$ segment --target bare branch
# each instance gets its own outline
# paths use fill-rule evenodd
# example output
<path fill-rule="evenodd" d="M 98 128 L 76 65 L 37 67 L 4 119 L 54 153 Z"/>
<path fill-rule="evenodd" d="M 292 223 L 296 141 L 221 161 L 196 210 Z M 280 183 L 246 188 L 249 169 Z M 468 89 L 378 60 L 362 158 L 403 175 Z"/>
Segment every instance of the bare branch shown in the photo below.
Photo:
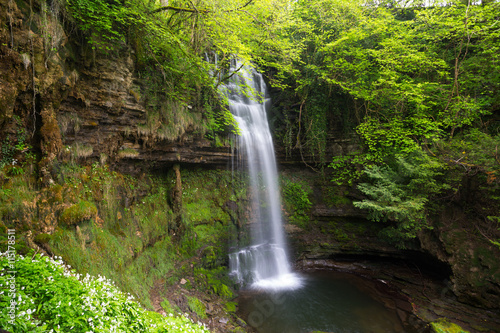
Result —
<path fill-rule="evenodd" d="M 177 12 L 182 12 L 197 13 L 201 12 L 202 13 L 208 13 L 209 11 L 210 10 L 203 9 L 199 10 L 195 8 L 197 7 L 191 8 L 183 8 L 171 6 L 166 6 L 155 9 L 151 12 L 152 14 L 164 11 L 171 10 Z"/>
<path fill-rule="evenodd" d="M 237 11 L 241 10 L 249 5 L 254 1 L 252 0 L 250 0 L 242 6 L 238 8 L 225 11 L 226 12 L 230 12 Z"/>
<path fill-rule="evenodd" d="M 152 14 L 160 12 L 169 10 L 177 12 L 181 12 L 200 13 L 207 13 L 211 12 L 210 10 L 206 9 L 197 9 L 192 2 L 193 1 L 189 1 L 191 5 L 194 8 L 185 8 L 170 6 L 164 6 L 156 9 L 151 12 Z M 251 4 L 254 0 L 250 0 L 240 7 L 224 11 L 225 12 L 230 12 L 239 11 Z"/>

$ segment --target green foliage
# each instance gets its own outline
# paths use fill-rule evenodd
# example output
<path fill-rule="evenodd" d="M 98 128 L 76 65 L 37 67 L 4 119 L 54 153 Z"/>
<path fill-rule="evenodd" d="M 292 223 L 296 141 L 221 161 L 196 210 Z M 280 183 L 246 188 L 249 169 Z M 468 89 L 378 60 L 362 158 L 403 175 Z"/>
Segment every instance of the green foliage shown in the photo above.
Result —
<path fill-rule="evenodd" d="M 282 198 L 285 208 L 289 215 L 288 218 L 290 222 L 304 228 L 306 227 L 309 220 L 309 215 L 312 204 L 308 197 L 312 194 L 312 188 L 305 182 L 297 179 L 293 179 L 283 176 L 281 180 Z"/>
<path fill-rule="evenodd" d="M 359 151 L 356 151 L 350 154 L 335 156 L 332 158 L 332 162 L 328 165 L 333 171 L 332 176 L 332 180 L 335 184 L 340 185 L 344 184 L 353 185 L 353 182 L 359 179 L 363 175 L 363 171 L 362 166 L 372 164 L 379 160 L 378 154 L 371 155 L 369 154 L 364 154 Z"/>
<path fill-rule="evenodd" d="M 60 166 L 60 184 L 50 188 L 52 209 L 60 210 L 70 202 L 88 201 L 98 208 L 98 215 L 92 221 L 81 223 L 77 232 L 72 228 L 60 228 L 50 237 L 49 244 L 54 253 L 63 257 L 81 273 L 100 274 L 112 279 L 123 289 L 135 295 L 148 308 L 152 308 L 149 291 L 157 279 L 174 275 L 175 263 L 197 254 L 208 273 L 193 286 L 224 297 L 230 297 L 232 293 L 228 286 L 231 282 L 223 280 L 224 271 L 210 271 L 224 265 L 228 241 L 231 235 L 232 222 L 224 207 L 229 198 L 239 200 L 240 196 L 232 193 L 233 180 L 230 171 L 182 170 L 183 196 L 182 228 L 175 228 L 176 220 L 168 201 L 174 182 L 174 174 L 158 177 L 149 176 L 139 179 L 122 175 L 96 163 L 89 167 L 82 167 L 70 164 Z"/>
<path fill-rule="evenodd" d="M 133 297 L 119 291 L 113 283 L 102 276 L 96 277 L 78 274 L 73 270 L 69 270 L 59 258 L 52 259 L 38 255 L 25 257 L 19 256 L 15 260 L 16 280 L 15 296 L 17 313 L 13 325 L 8 314 L 11 298 L 10 293 L 1 293 L 0 298 L 1 309 L 0 318 L 0 326 L 11 331 L 20 332 L 67 332 L 73 330 L 80 332 L 92 331 L 97 332 L 161 332 L 178 329 L 182 331 L 207 332 L 205 328 L 195 324 L 186 317 L 163 317 L 156 313 L 146 311 L 135 302 Z M 0 256 L 0 266 L 4 273 L 0 275 L 0 285 L 6 286 L 10 284 L 8 271 L 10 271 L 8 257 L 4 254 Z"/>
<path fill-rule="evenodd" d="M 44 244 L 49 242 L 52 236 L 49 234 L 42 233 L 35 236 L 34 241 L 37 243 Z"/>
<path fill-rule="evenodd" d="M 369 182 L 359 184 L 357 188 L 370 198 L 353 203 L 356 207 L 368 210 L 370 219 L 377 222 L 392 222 L 396 224 L 385 229 L 384 234 L 399 246 L 404 248 L 404 241 L 414 238 L 420 230 L 431 227 L 427 219 L 427 204 L 434 194 L 438 193 L 449 186 L 440 183 L 437 178 L 441 175 L 443 165 L 421 153 L 414 153 L 409 158 L 399 157 L 392 161 L 388 161 L 387 165 L 366 167 L 365 174 Z"/>
<path fill-rule="evenodd" d="M 484 173 L 489 177 L 487 181 L 489 185 L 498 184 L 497 176 L 500 171 L 500 165 L 498 162 L 500 159 L 498 148 L 500 145 L 500 135 L 492 135 L 483 132 L 476 128 L 471 128 L 457 134 L 450 140 L 442 140 L 436 143 L 435 148 L 435 152 L 445 161 L 452 166 L 458 167 L 469 172 L 475 172 L 480 171 Z"/>
<path fill-rule="evenodd" d="M 187 297 L 188 305 L 189 309 L 197 315 L 200 319 L 205 319 L 207 318 L 206 311 L 206 307 L 204 303 L 197 298 L 193 296 L 189 296 Z"/>
<path fill-rule="evenodd" d="M 172 0 L 168 6 L 161 9 L 159 1 L 127 0 L 123 1 L 83 0 L 66 1 L 66 14 L 71 22 L 81 31 L 94 50 L 103 53 L 116 52 L 129 47 L 134 49 L 138 72 L 142 89 L 139 95 L 148 109 L 148 122 L 138 129 L 141 135 L 147 134 L 152 139 L 177 139 L 188 129 L 196 134 L 203 135 L 207 132 L 207 137 L 213 140 L 218 136 L 238 131 L 233 117 L 224 105 L 217 88 L 221 82 L 229 78 L 220 73 L 236 55 L 246 63 L 253 62 L 264 67 L 268 65 L 268 53 L 281 57 L 279 62 L 272 59 L 272 64 L 280 69 L 291 68 L 291 59 L 297 56 L 294 45 L 285 38 L 276 38 L 286 33 L 290 8 L 288 1 L 283 0 L 275 1 L 263 0 L 244 3 L 238 0 L 223 1 L 201 0 L 195 3 Z M 207 52 L 215 52 L 220 56 L 217 65 L 204 61 Z M 165 110 L 172 103 L 176 103 L 174 111 Z M 134 96 L 138 95 L 134 87 Z"/>
<path fill-rule="evenodd" d="M 490 3 L 480 6 L 474 5 L 450 4 L 446 6 L 395 9 L 353 1 L 295 1 L 285 32 L 279 36 L 294 45 L 297 56 L 292 59 L 293 67 L 285 70 L 272 62 L 282 58 L 279 54 L 270 54 L 267 59 L 272 74 L 295 91 L 282 95 L 290 101 L 280 101 L 280 106 L 285 114 L 279 128 L 284 143 L 290 148 L 309 153 L 321 167 L 323 161 L 320 156 L 326 151 L 328 135 L 340 135 L 337 126 L 344 129 L 356 128 L 362 149 L 336 158 L 330 165 L 334 170 L 334 181 L 341 183 L 353 182 L 361 177 L 364 165 L 381 164 L 394 153 L 410 155 L 415 151 L 431 148 L 440 140 L 448 140 L 469 127 L 476 127 L 483 133 L 496 133 L 497 129 L 488 119 L 498 107 L 498 67 L 499 61 L 496 43 L 499 31 L 497 26 L 490 23 L 497 21 L 498 3 Z M 490 51 L 487 45 L 494 45 Z"/>
<path fill-rule="evenodd" d="M 173 267 L 175 250 L 168 235 L 170 227 L 173 223 L 173 215 L 167 201 L 167 179 L 148 177 L 141 180 L 110 171 L 108 167 L 96 163 L 89 167 L 83 167 L 71 164 L 60 165 L 60 184 L 52 186 L 48 191 L 51 196 L 49 201 L 51 210 L 62 210 L 61 205 L 66 207 L 68 202 L 86 202 L 97 208 L 98 215 L 94 213 L 92 221 L 79 224 L 79 231 L 75 232 L 73 228 L 59 228 L 52 236 L 49 243 L 54 253 L 63 257 L 81 273 L 100 274 L 112 279 L 123 289 L 138 296 L 144 306 L 151 307 L 149 291 L 155 280 L 171 271 Z M 79 216 L 78 204 L 76 203 L 74 213 Z M 60 220 L 66 215 L 62 212 Z"/>
<path fill-rule="evenodd" d="M 83 200 L 82 200 L 77 203 L 69 207 L 63 211 L 59 219 L 60 222 L 66 225 L 73 225 L 96 216 L 97 214 L 97 207 L 93 203 Z"/>
<path fill-rule="evenodd" d="M 215 104 L 214 98 L 205 98 L 204 107 L 205 113 L 207 120 L 207 132 L 206 136 L 210 139 L 214 140 L 218 134 L 224 134 L 226 135 L 230 133 L 238 135 L 240 134 L 238 126 L 236 121 L 234 117 L 227 107 Z"/>
<path fill-rule="evenodd" d="M 195 268 L 193 273 L 196 281 L 197 287 L 224 298 L 229 299 L 234 297 L 233 291 L 228 287 L 231 283 L 227 273 L 227 269 L 224 267 L 218 267 L 211 269 L 199 268 Z"/>
<path fill-rule="evenodd" d="M 82 0 L 72 0 L 66 2 L 66 8 L 68 13 L 81 30 L 85 33 L 92 47 L 104 50 L 112 50 L 121 42 L 125 42 L 125 36 L 124 32 L 128 26 L 132 23 L 133 13 L 132 9 L 128 7 L 130 4 L 129 0 L 125 6 L 118 0 L 107 1 L 101 0 L 92 0 L 88 1 Z"/>

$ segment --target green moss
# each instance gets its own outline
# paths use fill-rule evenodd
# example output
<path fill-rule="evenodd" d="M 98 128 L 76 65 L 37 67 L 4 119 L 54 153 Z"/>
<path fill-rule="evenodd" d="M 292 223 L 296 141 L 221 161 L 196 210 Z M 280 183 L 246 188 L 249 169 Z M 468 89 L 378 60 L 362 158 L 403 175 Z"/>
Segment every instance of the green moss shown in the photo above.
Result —
<path fill-rule="evenodd" d="M 188 277 L 190 282 L 183 286 L 229 299 L 233 294 L 225 266 L 228 240 L 234 225 L 227 212 L 227 202 L 232 195 L 235 200 L 245 199 L 246 191 L 233 192 L 231 172 L 198 170 L 193 171 L 181 170 L 184 196 L 183 228 L 173 237 L 172 225 L 177 222 L 168 201 L 173 175 L 147 176 L 138 179 L 110 171 L 108 167 L 95 163 L 90 166 L 80 166 L 72 162 L 59 165 L 60 175 L 57 180 L 57 184 L 38 191 L 30 184 L 28 175 L 12 177 L 0 187 L 0 217 L 2 230 L 12 226 L 16 220 L 45 221 L 47 216 L 59 220 L 60 226 L 79 225 L 79 231 L 75 232 L 74 228 L 57 228 L 52 236 L 41 234 L 34 239 L 38 243 L 48 243 L 55 255 L 60 256 L 81 274 L 101 275 L 113 280 L 123 290 L 132 294 L 148 309 L 152 309 L 150 290 L 159 279 L 166 279 L 169 285 L 177 284 L 181 277 Z M 202 260 L 189 263 L 182 274 L 174 270 L 175 264 L 194 255 Z M 21 246 L 23 229 L 16 223 L 17 247 Z M 204 267 L 206 274 L 198 277 L 194 276 L 193 267 Z M 0 230 L 0 246 L 6 245 L 6 233 Z M 42 198 L 38 202 L 44 206 L 26 205 L 33 202 L 37 196 Z M 33 230 L 30 224 L 26 223 L 26 230 Z"/>
<path fill-rule="evenodd" d="M 34 239 L 35 242 L 40 244 L 44 244 L 49 242 L 52 236 L 49 234 L 42 233 L 37 235 L 36 235 Z"/>
<path fill-rule="evenodd" d="M 205 319 L 207 318 L 206 311 L 206 307 L 204 303 L 197 298 L 195 297 L 189 296 L 187 297 L 188 301 L 188 306 L 191 311 L 195 313 L 201 319 Z"/>
<path fill-rule="evenodd" d="M 139 154 L 139 152 L 134 149 L 128 148 L 127 148 L 120 150 L 118 153 L 118 157 L 123 158 L 134 158 L 138 156 Z"/>
<path fill-rule="evenodd" d="M 73 225 L 84 221 L 96 216 L 97 214 L 97 207 L 92 203 L 88 201 L 82 200 L 77 203 L 71 206 L 64 210 L 59 219 L 62 224 L 68 225 Z"/>
<path fill-rule="evenodd" d="M 62 203 L 63 201 L 63 186 L 59 184 L 56 184 L 49 188 L 50 194 L 49 202 L 52 203 Z"/>
<path fill-rule="evenodd" d="M 170 303 L 168 299 L 164 299 L 160 304 L 164 311 L 168 314 L 173 314 L 180 313 L 181 311 L 178 306 L 174 306 Z"/>
<path fill-rule="evenodd" d="M 282 200 L 287 213 L 289 222 L 302 228 L 306 228 L 310 221 L 310 216 L 309 216 L 312 205 L 310 198 L 312 194 L 312 187 L 305 181 L 297 178 L 289 177 L 284 175 L 281 178 Z"/>
<path fill-rule="evenodd" d="M 194 274 L 196 286 L 197 290 L 204 290 L 205 292 L 215 294 L 226 299 L 230 299 L 234 297 L 234 293 L 230 287 L 227 286 L 231 284 L 228 273 L 225 267 L 220 266 L 216 268 L 211 269 L 199 268 L 194 268 Z"/>
<path fill-rule="evenodd" d="M 432 326 L 433 333 L 468 333 L 470 332 L 464 330 L 459 326 L 456 324 L 449 322 L 447 318 L 441 318 L 431 323 L 431 328 Z"/>
<path fill-rule="evenodd" d="M 226 311 L 232 313 L 236 312 L 237 306 L 238 303 L 236 302 L 227 302 L 225 305 Z"/>

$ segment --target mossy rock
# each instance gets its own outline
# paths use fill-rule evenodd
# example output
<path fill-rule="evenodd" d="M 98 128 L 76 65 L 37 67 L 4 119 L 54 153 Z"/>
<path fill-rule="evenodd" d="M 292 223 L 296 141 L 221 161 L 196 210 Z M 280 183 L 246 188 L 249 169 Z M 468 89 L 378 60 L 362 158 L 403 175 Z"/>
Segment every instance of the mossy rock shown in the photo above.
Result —
<path fill-rule="evenodd" d="M 235 313 L 237 308 L 238 303 L 236 302 L 230 302 L 232 301 L 225 303 L 225 307 L 226 311 L 231 313 Z"/>
<path fill-rule="evenodd" d="M 433 322 L 431 322 L 432 332 L 435 333 L 468 333 L 470 332 L 466 331 L 456 324 L 453 323 L 449 321 L 445 318 L 441 318 Z"/>
<path fill-rule="evenodd" d="M 50 234 L 42 233 L 35 236 L 34 241 L 39 244 L 45 244 L 49 242 L 51 240 L 52 236 Z"/>
<path fill-rule="evenodd" d="M 188 305 L 189 309 L 197 315 L 200 319 L 205 319 L 207 318 L 206 311 L 206 305 L 201 301 L 198 298 L 194 297 L 188 296 Z"/>
<path fill-rule="evenodd" d="M 64 224 L 68 226 L 77 224 L 84 221 L 96 216 L 97 214 L 97 207 L 92 203 L 88 201 L 83 200 L 69 207 L 64 210 L 59 219 L 60 223 Z"/>
<path fill-rule="evenodd" d="M 203 251 L 201 255 L 202 259 L 202 263 L 204 267 L 215 267 L 217 259 L 213 246 L 207 246 Z"/>

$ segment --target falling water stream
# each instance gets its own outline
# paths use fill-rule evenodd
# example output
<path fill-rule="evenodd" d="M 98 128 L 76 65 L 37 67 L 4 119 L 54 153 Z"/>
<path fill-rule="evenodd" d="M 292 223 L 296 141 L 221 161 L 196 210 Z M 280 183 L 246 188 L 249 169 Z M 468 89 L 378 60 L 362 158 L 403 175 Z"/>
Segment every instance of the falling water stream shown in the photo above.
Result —
<path fill-rule="evenodd" d="M 301 283 L 300 277 L 291 271 L 282 221 L 276 162 L 273 144 L 266 113 L 267 96 L 266 85 L 261 75 L 249 66 L 242 66 L 235 60 L 231 69 L 242 68 L 225 87 L 229 102 L 229 107 L 238 125 L 240 133 L 238 137 L 238 149 L 246 164 L 249 171 L 252 202 L 251 233 L 251 244 L 230 254 L 230 267 L 231 273 L 240 284 L 261 289 L 294 289 L 300 287 Z"/>
<path fill-rule="evenodd" d="M 273 144 L 266 113 L 266 105 L 269 101 L 263 77 L 250 67 L 244 67 L 235 60 L 231 70 L 240 69 L 230 82 L 222 88 L 228 98 L 230 110 L 238 124 L 240 134 L 237 138 L 237 146 L 238 154 L 246 165 L 250 179 L 251 197 L 251 238 L 250 245 L 238 249 L 230 254 L 230 268 L 231 274 L 243 288 L 240 293 L 240 315 L 259 332 L 272 333 L 298 333 L 319 330 L 331 332 L 403 332 L 397 315 L 376 302 L 350 283 L 352 279 L 340 279 L 327 274 L 298 274 L 292 271 L 288 258 L 287 243 L 282 223 L 281 208 L 278 183 L 277 169 Z"/>

